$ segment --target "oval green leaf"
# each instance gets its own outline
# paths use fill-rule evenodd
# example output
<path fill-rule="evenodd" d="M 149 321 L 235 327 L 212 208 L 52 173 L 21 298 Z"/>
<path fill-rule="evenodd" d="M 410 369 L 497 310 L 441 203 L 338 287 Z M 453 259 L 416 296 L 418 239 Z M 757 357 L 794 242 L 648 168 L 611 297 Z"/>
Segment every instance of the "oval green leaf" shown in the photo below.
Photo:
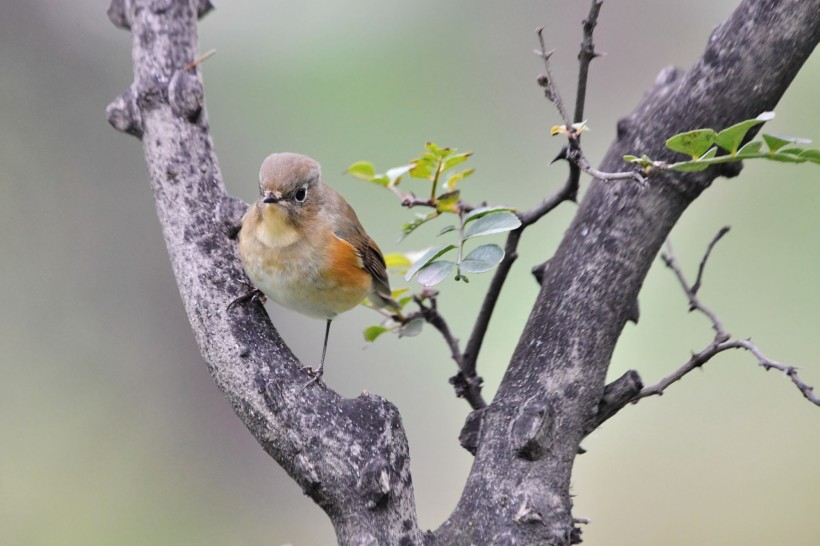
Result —
<path fill-rule="evenodd" d="M 484 207 L 479 207 L 474 209 L 468 213 L 464 217 L 464 226 L 469 223 L 482 217 L 495 212 L 506 211 L 514 211 L 514 209 L 510 207 L 496 206 L 488 206 Z"/>
<path fill-rule="evenodd" d="M 407 323 L 403 325 L 398 329 L 398 333 L 399 337 L 411 337 L 416 336 L 421 333 L 424 323 L 424 319 L 420 318 L 416 318 Z"/>
<path fill-rule="evenodd" d="M 372 163 L 365 161 L 359 161 L 348 167 L 345 172 L 363 180 L 370 181 L 375 175 L 375 168 Z"/>
<path fill-rule="evenodd" d="M 752 155 L 759 153 L 763 143 L 762 141 L 755 140 L 749 142 L 739 149 L 736 156 L 742 157 Z"/>
<path fill-rule="evenodd" d="M 468 254 L 463 260 L 460 265 L 460 271 L 468 273 L 481 273 L 495 269 L 502 260 L 504 256 L 504 251 L 500 246 L 493 244 L 488 244 L 477 247 Z"/>
<path fill-rule="evenodd" d="M 699 129 L 675 135 L 666 141 L 666 146 L 671 150 L 686 154 L 695 159 L 703 155 L 715 142 L 716 132 L 711 129 Z"/>
<path fill-rule="evenodd" d="M 446 278 L 455 266 L 454 262 L 443 260 L 442 260 L 429 263 L 419 271 L 416 279 L 420 284 L 426 287 L 430 287 L 438 284 Z"/>
<path fill-rule="evenodd" d="M 746 120 L 720 131 L 715 137 L 715 143 L 719 146 L 733 155 L 738 151 L 740 144 L 750 129 L 774 118 L 774 112 L 764 112 L 754 119 Z"/>
<path fill-rule="evenodd" d="M 811 143 L 811 140 L 802 138 L 783 136 L 768 134 L 763 134 L 762 137 L 771 152 L 776 152 L 781 148 L 790 144 L 807 144 Z"/>
<path fill-rule="evenodd" d="M 816 163 L 820 164 L 820 150 L 816 149 L 807 149 L 800 152 L 799 158 Z"/>
<path fill-rule="evenodd" d="M 371 326 L 365 329 L 363 333 L 365 341 L 371 343 L 375 341 L 380 335 L 388 331 L 386 327 L 375 325 L 377 326 Z"/>
<path fill-rule="evenodd" d="M 435 259 L 457 247 L 453 243 L 432 248 L 419 258 L 409 269 L 405 276 L 405 281 L 410 281 L 413 276 Z"/>
<path fill-rule="evenodd" d="M 482 216 L 470 225 L 464 237 L 465 240 L 475 237 L 510 231 L 520 227 L 521 223 L 520 219 L 513 213 L 507 210 L 495 211 Z"/>

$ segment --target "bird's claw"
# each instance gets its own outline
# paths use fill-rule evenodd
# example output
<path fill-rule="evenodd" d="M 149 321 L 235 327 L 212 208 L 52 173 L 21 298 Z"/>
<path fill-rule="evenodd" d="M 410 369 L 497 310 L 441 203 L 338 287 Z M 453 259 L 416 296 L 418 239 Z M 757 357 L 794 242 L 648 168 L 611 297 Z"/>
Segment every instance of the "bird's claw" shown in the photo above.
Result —
<path fill-rule="evenodd" d="M 304 372 L 311 378 L 308 382 L 299 389 L 298 393 L 300 393 L 320 380 L 323 374 L 321 367 L 315 370 L 311 366 L 307 366 L 300 369 Z"/>
<path fill-rule="evenodd" d="M 226 310 L 230 311 L 234 307 L 239 304 L 250 300 L 254 300 L 264 305 L 267 299 L 263 292 L 246 281 L 242 280 L 241 283 L 249 287 L 250 291 L 238 297 L 228 304 Z"/>

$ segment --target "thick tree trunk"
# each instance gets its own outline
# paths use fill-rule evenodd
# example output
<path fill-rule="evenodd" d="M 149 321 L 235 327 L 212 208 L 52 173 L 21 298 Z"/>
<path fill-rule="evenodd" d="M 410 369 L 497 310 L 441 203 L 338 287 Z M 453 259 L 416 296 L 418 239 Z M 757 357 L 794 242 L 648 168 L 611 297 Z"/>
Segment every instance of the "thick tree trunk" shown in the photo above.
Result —
<path fill-rule="evenodd" d="M 493 404 L 482 411 L 476 460 L 457 509 L 437 532 L 424 535 L 418 527 L 409 470 L 407 441 L 395 406 L 369 393 L 349 401 L 324 388 L 299 389 L 305 382 L 299 366 L 258 303 L 227 312 L 227 304 L 242 292 L 243 274 L 236 253 L 235 234 L 245 204 L 226 195 L 212 146 L 197 68 L 185 69 L 197 53 L 196 19 L 211 8 L 207 0 L 113 0 L 109 13 L 112 22 L 133 32 L 134 84 L 107 109 L 112 126 L 141 138 L 159 216 L 177 282 L 199 346 L 213 376 L 239 416 L 261 444 L 330 516 L 340 544 L 568 544 L 575 538 L 569 489 L 573 462 L 583 437 L 594 424 L 612 351 L 658 249 L 684 210 L 721 173 L 714 168 L 697 174 L 668 173 L 650 178 L 647 188 L 629 182 L 593 183 L 556 255 L 548 262 L 540 294 Z M 696 127 L 721 128 L 773 108 L 820 39 L 820 0 L 746 0 L 713 35 L 703 57 L 687 75 L 667 69 L 634 113 L 619 124 L 618 137 L 601 166 L 604 171 L 624 170 L 623 154 L 644 152 L 659 160 L 670 156 L 663 146 L 666 136 Z"/>
<path fill-rule="evenodd" d="M 437 533 L 442 544 L 569 544 L 573 531 L 569 486 L 573 462 L 589 422 L 595 419 L 611 355 L 650 266 L 667 235 L 686 208 L 717 176 L 737 174 L 712 168 L 696 174 L 670 173 L 651 177 L 645 189 L 630 181 L 593 182 L 556 254 L 548 262 L 538 298 L 495 399 L 484 412 L 476 460 L 456 511 Z M 722 128 L 773 109 L 820 39 L 820 1 L 771 1 L 746 0 L 715 30 L 700 61 L 686 75 L 667 68 L 633 114 L 619 122 L 618 137 L 609 150 L 600 170 L 612 173 L 626 169 L 623 155 L 645 153 L 654 159 L 673 159 L 663 143 L 668 136 L 699 127 Z"/>

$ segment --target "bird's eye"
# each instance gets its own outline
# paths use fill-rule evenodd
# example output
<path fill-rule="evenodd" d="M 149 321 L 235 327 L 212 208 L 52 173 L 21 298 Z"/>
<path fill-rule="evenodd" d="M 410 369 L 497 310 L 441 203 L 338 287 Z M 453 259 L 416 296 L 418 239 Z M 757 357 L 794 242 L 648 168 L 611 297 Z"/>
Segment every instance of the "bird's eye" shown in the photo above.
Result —
<path fill-rule="evenodd" d="M 294 195 L 294 198 L 297 202 L 301 202 L 300 203 L 305 201 L 307 196 L 307 189 L 304 187 L 298 189 Z"/>

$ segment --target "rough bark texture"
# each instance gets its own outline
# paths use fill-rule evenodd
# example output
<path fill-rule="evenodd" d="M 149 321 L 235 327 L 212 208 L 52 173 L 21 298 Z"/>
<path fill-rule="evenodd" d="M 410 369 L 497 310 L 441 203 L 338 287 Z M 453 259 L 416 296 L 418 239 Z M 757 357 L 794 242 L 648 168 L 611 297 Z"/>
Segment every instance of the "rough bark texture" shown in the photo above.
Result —
<path fill-rule="evenodd" d="M 671 173 L 650 178 L 646 189 L 628 181 L 592 185 L 562 243 L 543 275 L 542 289 L 494 402 L 473 417 L 466 442 L 477 451 L 474 466 L 454 514 L 433 534 L 423 534 L 418 526 L 408 463 L 408 445 L 397 409 L 383 398 L 366 393 L 348 400 L 321 386 L 299 392 L 304 380 L 299 364 L 273 328 L 263 308 L 256 303 L 226 311 L 229 302 L 242 292 L 243 273 L 236 253 L 235 234 L 245 204 L 226 195 L 209 134 L 201 84 L 196 70 L 183 70 L 197 53 L 196 20 L 210 9 L 210 2 L 191 0 L 114 0 L 108 13 L 114 24 L 133 33 L 134 84 L 107 108 L 111 125 L 142 140 L 158 213 L 181 295 L 201 351 L 217 384 L 260 444 L 330 516 L 341 545 L 412 544 L 538 544 L 567 545 L 578 538 L 573 526 L 569 485 L 573 462 L 584 435 L 624 404 L 641 382 L 636 375 L 627 375 L 605 392 L 604 380 L 613 349 L 647 272 L 665 237 L 686 208 L 717 176 L 737 173 L 713 169 L 690 175 Z M 774 107 L 820 38 L 820 0 L 747 0 L 713 33 L 702 59 L 686 74 L 666 69 L 633 114 L 619 123 L 618 137 L 600 168 L 612 172 L 625 169 L 623 154 L 644 152 L 656 159 L 671 158 L 662 141 L 669 135 L 696 127 L 722 128 Z"/>

